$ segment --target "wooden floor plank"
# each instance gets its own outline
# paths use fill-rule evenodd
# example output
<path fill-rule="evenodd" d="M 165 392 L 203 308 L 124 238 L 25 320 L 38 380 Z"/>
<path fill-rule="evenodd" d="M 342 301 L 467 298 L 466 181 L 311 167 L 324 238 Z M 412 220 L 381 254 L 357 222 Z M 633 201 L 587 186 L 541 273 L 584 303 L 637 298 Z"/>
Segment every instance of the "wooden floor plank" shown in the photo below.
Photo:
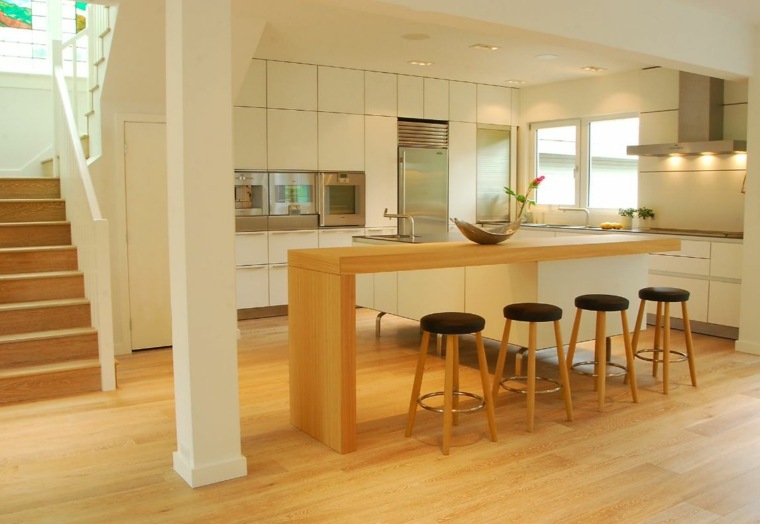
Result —
<path fill-rule="evenodd" d="M 171 349 L 143 351 L 119 359 L 119 390 L 0 408 L 0 522 L 281 522 L 291 520 L 324 522 L 751 522 L 760 520 L 757 487 L 760 476 L 760 357 L 733 352 L 733 341 L 694 335 L 699 387 L 691 387 L 686 364 L 674 365 L 670 396 L 662 395 L 660 379 L 650 377 L 648 363 L 637 362 L 641 401 L 635 405 L 622 378 L 608 379 L 606 412 L 598 413 L 591 378 L 571 374 L 576 420 L 567 423 L 560 394 L 541 395 L 537 400 L 535 430 L 529 434 L 525 427 L 525 397 L 501 391 L 495 407 L 500 442 L 490 442 L 483 412 L 463 416 L 453 431 L 451 455 L 440 453 L 441 416 L 420 410 L 412 438 L 404 438 L 406 412 L 419 342 L 418 324 L 388 315 L 383 320 L 382 337 L 374 338 L 374 311 L 357 310 L 358 452 L 346 455 L 338 454 L 289 425 L 287 323 L 284 317 L 240 321 L 239 368 L 243 451 L 248 461 L 248 477 L 192 490 L 172 471 L 172 453 L 176 448 Z M 462 387 L 477 392 L 480 386 L 471 339 L 462 339 Z M 431 354 L 422 391 L 441 389 L 443 362 Z M 557 362 L 539 352 L 538 373 L 554 377 Z M 487 340 L 486 349 L 493 370 L 499 343 Z M 613 356 L 622 357 L 622 343 L 614 340 Z M 510 351 L 507 372 L 511 372 L 515 351 Z M 651 331 L 642 340 L 651 342 Z"/>

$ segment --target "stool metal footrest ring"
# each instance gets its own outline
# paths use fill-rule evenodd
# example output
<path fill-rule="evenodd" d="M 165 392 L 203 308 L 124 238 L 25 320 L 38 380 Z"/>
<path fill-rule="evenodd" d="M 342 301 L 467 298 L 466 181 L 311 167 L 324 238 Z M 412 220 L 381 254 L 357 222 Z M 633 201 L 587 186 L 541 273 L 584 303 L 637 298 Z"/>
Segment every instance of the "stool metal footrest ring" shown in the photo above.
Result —
<path fill-rule="evenodd" d="M 571 370 L 575 373 L 588 376 L 597 377 L 598 375 L 597 373 L 589 372 L 578 368 L 582 366 L 596 365 L 596 361 L 584 361 L 576 363 L 571 366 Z M 610 372 L 605 375 L 607 377 L 614 377 L 623 376 L 628 373 L 627 367 L 623 365 L 617 363 L 611 362 L 606 362 L 606 367 L 614 367 L 623 370 L 619 372 Z"/>
<path fill-rule="evenodd" d="M 637 350 L 634 355 L 635 357 L 645 361 L 662 363 L 664 361 L 661 359 L 656 359 L 655 356 L 657 354 L 664 354 L 664 349 L 659 349 L 650 348 L 646 349 Z M 683 362 L 688 360 L 688 357 L 686 353 L 680 351 L 670 350 L 669 353 L 677 356 L 681 358 L 672 358 L 668 361 L 671 363 Z M 647 357 L 640 354 L 652 353 L 652 357 Z"/>
<path fill-rule="evenodd" d="M 521 376 L 514 376 L 506 378 L 499 383 L 501 387 L 506 390 L 517 393 L 527 394 L 528 390 L 517 388 L 507 385 L 508 381 L 527 380 L 527 376 L 523 375 Z M 559 381 L 543 377 L 537 376 L 535 381 L 544 381 L 555 385 L 555 387 L 548 389 L 536 389 L 535 393 L 540 394 L 558 392 L 561 388 L 561 384 Z"/>
<path fill-rule="evenodd" d="M 485 399 L 481 396 L 465 391 L 453 391 L 453 395 L 468 397 L 476 400 L 480 403 L 472 408 L 462 408 L 452 409 L 452 413 L 468 413 L 480 410 L 485 407 Z M 439 413 L 443 413 L 443 407 L 439 408 L 430 406 L 424 402 L 426 399 L 437 396 L 443 396 L 445 393 L 441 390 L 436 392 L 432 392 L 421 396 L 417 399 L 417 403 L 421 408 Z"/>

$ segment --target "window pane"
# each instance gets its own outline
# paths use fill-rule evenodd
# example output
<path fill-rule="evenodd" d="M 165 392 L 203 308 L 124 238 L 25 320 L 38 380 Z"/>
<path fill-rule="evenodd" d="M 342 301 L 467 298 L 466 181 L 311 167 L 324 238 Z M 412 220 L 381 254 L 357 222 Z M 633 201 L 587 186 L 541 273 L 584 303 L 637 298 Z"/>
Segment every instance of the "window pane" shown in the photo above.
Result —
<path fill-rule="evenodd" d="M 637 207 L 638 158 L 626 154 L 626 146 L 638 144 L 638 136 L 639 118 L 627 118 L 625 119 L 597 121 L 589 123 L 589 153 L 590 161 L 589 184 L 589 208 L 622 208 Z"/>
<path fill-rule="evenodd" d="M 576 201 L 576 186 L 575 177 L 576 157 L 577 126 L 567 126 L 537 129 L 536 138 L 537 157 L 536 161 L 537 169 L 536 176 L 544 176 L 545 180 L 536 192 L 536 203 L 546 205 L 574 205 Z"/>

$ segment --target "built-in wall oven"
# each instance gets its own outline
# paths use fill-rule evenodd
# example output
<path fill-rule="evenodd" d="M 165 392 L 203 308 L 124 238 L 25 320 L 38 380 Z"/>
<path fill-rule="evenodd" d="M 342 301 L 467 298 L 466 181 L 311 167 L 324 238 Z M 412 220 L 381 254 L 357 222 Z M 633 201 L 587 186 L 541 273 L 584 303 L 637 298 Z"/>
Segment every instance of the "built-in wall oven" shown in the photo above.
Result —
<path fill-rule="evenodd" d="M 234 194 L 236 221 L 236 231 L 256 231 L 267 230 L 268 224 L 269 201 L 268 196 L 268 174 L 264 171 L 236 170 L 234 176 Z"/>
<path fill-rule="evenodd" d="M 269 188 L 270 192 L 268 225 L 270 230 L 283 230 L 316 229 L 318 225 L 316 179 L 317 173 L 304 171 L 298 172 L 269 172 Z"/>
<path fill-rule="evenodd" d="M 318 204 L 319 222 L 320 227 L 341 226 L 365 226 L 365 174 L 361 172 L 320 172 L 317 177 L 319 192 Z"/>

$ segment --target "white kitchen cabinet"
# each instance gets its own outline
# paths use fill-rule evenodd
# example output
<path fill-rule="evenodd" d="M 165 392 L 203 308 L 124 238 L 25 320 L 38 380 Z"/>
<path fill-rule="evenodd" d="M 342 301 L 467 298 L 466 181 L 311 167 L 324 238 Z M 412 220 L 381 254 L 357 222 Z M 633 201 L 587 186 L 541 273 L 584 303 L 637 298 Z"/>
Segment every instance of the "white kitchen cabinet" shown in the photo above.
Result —
<path fill-rule="evenodd" d="M 309 249 L 318 247 L 318 234 L 317 230 L 296 230 L 292 231 L 268 231 L 269 264 L 287 264 L 287 252 L 291 249 Z"/>
<path fill-rule="evenodd" d="M 398 307 L 398 315 L 412 319 L 418 319 L 427 314 L 444 311 L 464 311 L 464 267 L 448 268 L 399 272 L 397 277 Z"/>
<path fill-rule="evenodd" d="M 662 255 L 687 257 L 707 259 L 711 258 L 711 242 L 706 241 L 688 240 L 681 240 L 681 247 L 678 251 L 661 252 L 655 253 Z"/>
<path fill-rule="evenodd" d="M 374 309 L 374 274 L 357 274 L 355 283 L 356 295 L 356 306 L 363 307 Z"/>
<path fill-rule="evenodd" d="M 424 118 L 424 97 L 423 78 L 404 75 L 397 76 L 398 84 L 398 116 L 410 118 Z"/>
<path fill-rule="evenodd" d="M 398 307 L 398 279 L 399 273 L 395 272 L 377 273 L 373 275 L 374 279 L 373 295 L 374 309 L 391 314 L 399 314 Z"/>
<path fill-rule="evenodd" d="M 449 120 L 449 81 L 445 80 L 429 78 L 424 78 L 423 85 L 423 108 L 424 118 L 438 120 Z"/>
<path fill-rule="evenodd" d="M 687 306 L 688 313 L 691 320 L 702 322 L 708 322 L 708 314 L 709 292 L 710 283 L 709 280 L 692 278 L 681 276 L 663 275 L 650 273 L 649 278 L 649 285 L 660 287 L 672 287 L 684 289 L 690 291 L 690 296 Z M 679 303 L 673 303 L 670 308 L 671 318 L 682 318 L 681 308 Z M 656 303 L 647 301 L 647 312 L 651 314 L 656 314 Z M 638 305 L 635 310 L 638 311 Z"/>
<path fill-rule="evenodd" d="M 709 298 L 708 322 L 738 328 L 740 319 L 741 284 L 728 282 L 710 281 Z"/>
<path fill-rule="evenodd" d="M 269 306 L 275 306 L 286 305 L 288 302 L 288 264 L 273 264 L 269 266 Z"/>
<path fill-rule="evenodd" d="M 236 253 L 236 266 L 246 266 L 262 264 L 269 264 L 268 249 L 268 239 L 267 232 L 262 231 L 260 232 L 244 232 L 236 233 L 235 237 Z"/>
<path fill-rule="evenodd" d="M 455 122 L 450 122 L 449 127 L 449 217 L 453 217 L 473 223 L 476 218 L 477 187 L 475 174 L 477 166 L 477 127 L 475 123 Z"/>
<path fill-rule="evenodd" d="M 397 227 L 393 226 L 389 226 L 385 227 L 369 227 L 365 228 L 365 233 L 367 236 L 388 235 L 392 235 L 397 234 Z"/>
<path fill-rule="evenodd" d="M 518 231 L 512 238 L 518 239 L 551 238 L 555 238 L 555 231 L 547 230 L 539 228 L 525 227 L 521 227 Z"/>
<path fill-rule="evenodd" d="M 267 120 L 266 109 L 247 107 L 233 107 L 233 137 L 234 165 L 235 169 L 267 169 Z"/>
<path fill-rule="evenodd" d="M 477 84 L 477 119 L 478 123 L 507 125 L 512 125 L 512 89 L 504 87 Z"/>
<path fill-rule="evenodd" d="M 450 100 L 449 117 L 450 121 L 473 122 L 477 122 L 477 107 L 476 84 L 472 83 L 451 81 L 449 82 Z"/>
<path fill-rule="evenodd" d="M 396 117 L 397 115 L 397 108 L 398 88 L 397 75 L 388 73 L 380 73 L 367 71 L 365 74 L 365 114 Z"/>
<path fill-rule="evenodd" d="M 267 96 L 266 76 L 267 60 L 256 59 L 252 59 L 247 70 L 242 84 L 234 103 L 235 106 L 243 106 L 265 108 Z"/>
<path fill-rule="evenodd" d="M 397 118 L 378 116 L 365 116 L 365 168 L 366 176 L 365 227 L 392 227 L 397 225 L 395 219 L 383 218 L 384 209 L 388 208 L 391 213 L 395 213 L 397 209 L 397 166 L 398 162 L 397 135 Z"/>
<path fill-rule="evenodd" d="M 365 124 L 363 115 L 357 115 L 319 112 L 318 117 L 318 162 L 320 170 L 336 170 L 365 171 Z"/>
<path fill-rule="evenodd" d="M 733 243 L 723 243 L 713 242 L 711 249 L 710 276 L 734 279 L 741 279 L 742 274 L 743 248 L 743 244 Z"/>
<path fill-rule="evenodd" d="M 269 272 L 268 265 L 253 265 L 249 266 L 238 266 L 236 269 L 237 309 L 245 309 L 269 306 Z"/>
<path fill-rule="evenodd" d="M 267 99 L 269 108 L 314 111 L 318 110 L 317 66 L 304 64 L 267 61 Z"/>
<path fill-rule="evenodd" d="M 359 70 L 320 66 L 318 66 L 318 105 L 319 111 L 341 113 L 364 114 L 364 72 Z"/>
<path fill-rule="evenodd" d="M 318 170 L 318 123 L 317 112 L 269 109 L 267 113 L 268 122 L 267 127 L 267 146 L 268 168 L 272 170 L 282 169 L 313 170 Z"/>
<path fill-rule="evenodd" d="M 324 228 L 319 230 L 318 235 L 319 242 L 318 247 L 322 248 L 331 247 L 350 247 L 354 236 L 363 236 L 365 232 L 364 228 Z"/>

